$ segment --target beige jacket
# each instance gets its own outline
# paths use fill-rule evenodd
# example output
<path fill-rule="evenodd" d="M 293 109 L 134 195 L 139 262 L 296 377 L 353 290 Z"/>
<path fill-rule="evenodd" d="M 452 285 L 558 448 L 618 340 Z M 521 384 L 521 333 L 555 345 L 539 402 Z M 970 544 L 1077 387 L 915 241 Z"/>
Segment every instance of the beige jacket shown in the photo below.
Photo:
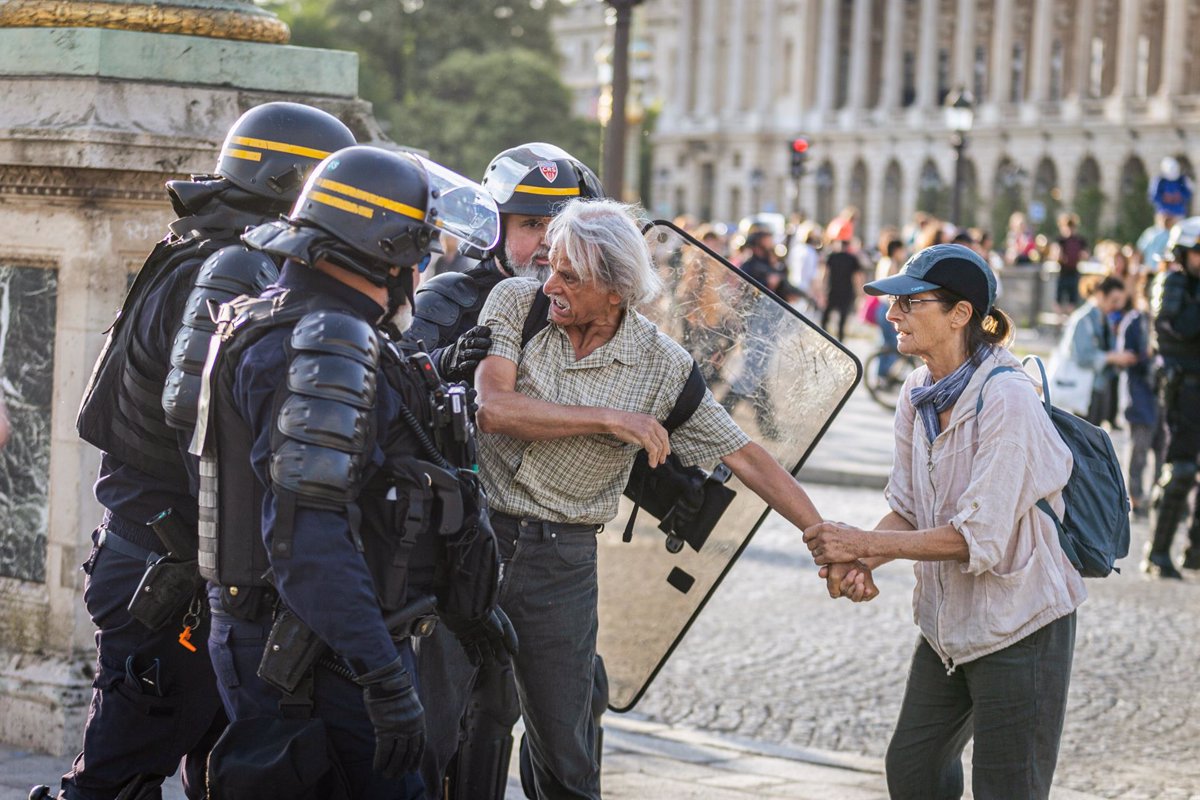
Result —
<path fill-rule="evenodd" d="M 924 366 L 914 371 L 902 390 L 895 417 L 896 451 L 892 472 L 885 493 L 891 508 L 920 530 L 950 524 L 967 540 L 970 561 L 915 562 L 914 620 L 951 673 L 955 664 L 968 662 L 1008 646 L 1077 608 L 1087 596 L 1082 578 L 1061 550 L 1053 521 L 1034 505 L 1045 497 L 1061 519 L 1064 507 L 1062 491 L 1072 471 L 1072 455 L 1053 427 L 1030 378 L 1020 372 L 998 374 L 988 383 L 981 413 L 976 416 L 976 402 L 985 379 L 995 366 L 1021 366 L 1009 351 L 997 347 L 980 365 L 953 409 L 949 423 L 931 445 L 909 397 L 911 387 L 924 384 L 929 371 Z"/>

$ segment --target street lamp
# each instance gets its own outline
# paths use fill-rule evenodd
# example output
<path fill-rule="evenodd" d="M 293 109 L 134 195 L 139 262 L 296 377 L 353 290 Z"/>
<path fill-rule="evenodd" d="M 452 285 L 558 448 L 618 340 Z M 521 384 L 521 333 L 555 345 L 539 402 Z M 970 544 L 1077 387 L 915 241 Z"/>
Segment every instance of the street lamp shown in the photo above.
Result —
<path fill-rule="evenodd" d="M 974 98 L 971 92 L 964 87 L 960 87 L 947 97 L 944 109 L 945 124 L 953 132 L 951 143 L 955 153 L 952 198 L 952 217 L 955 225 L 960 225 L 962 218 L 962 191 L 964 167 L 964 153 L 967 143 L 967 135 L 971 130 L 974 120 Z"/>
<path fill-rule="evenodd" d="M 615 11 L 615 20 L 612 59 L 612 109 L 605 135 L 602 168 L 602 179 L 608 196 L 621 199 L 623 195 L 626 125 L 626 100 L 629 84 L 629 54 L 632 11 L 634 7 L 641 4 L 644 0 L 601 0 Z"/>

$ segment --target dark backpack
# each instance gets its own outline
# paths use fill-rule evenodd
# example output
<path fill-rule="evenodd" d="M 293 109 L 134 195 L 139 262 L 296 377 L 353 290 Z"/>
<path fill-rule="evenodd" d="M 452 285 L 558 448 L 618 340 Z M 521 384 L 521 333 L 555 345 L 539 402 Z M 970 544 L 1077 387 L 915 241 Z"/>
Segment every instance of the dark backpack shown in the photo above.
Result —
<path fill-rule="evenodd" d="M 698 552 L 737 493 L 725 484 L 732 474 L 727 466 L 719 463 L 711 474 L 699 467 L 686 467 L 673 452 L 656 469 L 649 466 L 648 455 L 644 449 L 637 453 L 624 493 L 635 505 L 621 539 L 630 541 L 639 509 L 643 508 L 660 522 L 658 526 L 667 536 L 667 549 L 677 553 L 685 543 Z M 689 420 L 705 397 L 706 385 L 697 364 L 693 361 L 691 372 L 671 411 L 662 424 L 669 434 Z M 548 325 L 549 299 L 539 287 L 523 324 L 521 348 Z"/>
<path fill-rule="evenodd" d="M 1052 423 L 1073 456 L 1072 474 L 1063 490 L 1065 506 L 1064 518 L 1060 521 L 1045 498 L 1035 504 L 1054 521 L 1062 548 L 1071 562 L 1084 577 L 1107 577 L 1115 568 L 1115 562 L 1128 554 L 1130 544 L 1129 501 L 1119 462 L 1109 437 L 1102 429 L 1071 413 L 1052 406 L 1047 375 L 1041 359 L 1031 355 L 1022 362 L 1035 361 L 1041 375 L 1044 404 Z M 997 373 L 1019 371 L 1012 367 L 996 367 L 987 376 L 983 387 Z M 983 388 L 975 405 L 977 415 L 983 404 Z"/>

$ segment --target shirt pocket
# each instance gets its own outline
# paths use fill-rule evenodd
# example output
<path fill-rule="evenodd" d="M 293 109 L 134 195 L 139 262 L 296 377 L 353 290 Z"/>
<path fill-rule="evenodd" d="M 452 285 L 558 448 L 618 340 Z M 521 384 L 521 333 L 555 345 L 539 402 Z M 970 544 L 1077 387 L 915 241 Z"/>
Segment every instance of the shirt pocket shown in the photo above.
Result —
<path fill-rule="evenodd" d="M 1047 577 L 1040 552 L 1035 549 L 1023 565 L 1017 569 L 1001 574 L 986 572 L 977 579 L 982 581 L 985 601 L 985 624 L 991 639 L 1003 639 L 1014 634 L 1042 611 L 1047 605 Z"/>

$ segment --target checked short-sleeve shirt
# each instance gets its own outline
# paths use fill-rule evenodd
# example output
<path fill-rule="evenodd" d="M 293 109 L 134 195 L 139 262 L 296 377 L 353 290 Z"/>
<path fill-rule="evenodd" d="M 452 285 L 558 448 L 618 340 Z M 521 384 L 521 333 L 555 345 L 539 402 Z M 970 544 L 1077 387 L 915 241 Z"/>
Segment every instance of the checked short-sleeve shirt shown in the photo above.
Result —
<path fill-rule="evenodd" d="M 552 322 L 521 349 L 522 330 L 539 285 L 535 279 L 503 280 L 491 293 L 481 313 L 480 324 L 491 326 L 493 343 L 490 353 L 517 363 L 516 391 L 533 398 L 562 405 L 600 407 L 650 414 L 661 421 L 668 416 L 691 371 L 692 358 L 682 347 L 635 310 L 628 310 L 612 339 L 579 361 L 566 334 Z M 639 447 L 603 433 L 529 442 L 498 434 L 480 433 L 478 445 L 481 475 L 492 509 L 508 514 L 557 522 L 601 525 L 613 519 Z M 671 448 L 684 464 L 712 468 L 718 461 L 751 441 L 707 391 L 693 416 L 670 435 Z"/>

